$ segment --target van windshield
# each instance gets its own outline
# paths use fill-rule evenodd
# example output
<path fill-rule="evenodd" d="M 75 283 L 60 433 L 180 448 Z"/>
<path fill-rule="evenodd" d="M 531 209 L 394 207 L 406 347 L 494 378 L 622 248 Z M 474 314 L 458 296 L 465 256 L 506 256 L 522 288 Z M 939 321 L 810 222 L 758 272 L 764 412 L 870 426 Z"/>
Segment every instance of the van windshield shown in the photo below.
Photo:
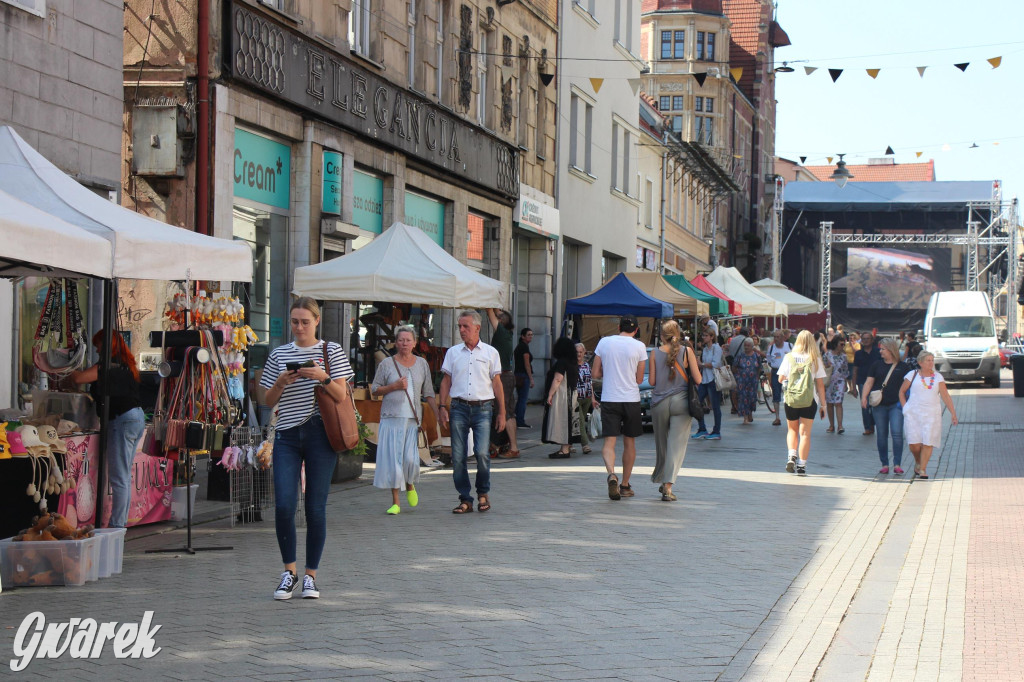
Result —
<path fill-rule="evenodd" d="M 974 338 L 995 336 L 994 325 L 992 317 L 945 317 L 932 319 L 931 334 L 932 338 Z"/>

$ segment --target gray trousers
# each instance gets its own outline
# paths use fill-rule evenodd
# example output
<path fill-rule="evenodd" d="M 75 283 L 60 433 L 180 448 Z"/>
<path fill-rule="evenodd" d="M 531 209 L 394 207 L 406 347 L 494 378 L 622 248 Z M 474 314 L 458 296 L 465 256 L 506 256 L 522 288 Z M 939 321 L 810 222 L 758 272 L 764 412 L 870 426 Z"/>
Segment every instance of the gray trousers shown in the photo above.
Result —
<path fill-rule="evenodd" d="M 656 454 L 656 464 L 650 480 L 655 483 L 669 483 L 674 484 L 679 470 L 683 463 L 689 439 L 692 419 L 689 413 L 687 395 L 685 390 L 662 400 L 653 407 L 652 415 Z"/>

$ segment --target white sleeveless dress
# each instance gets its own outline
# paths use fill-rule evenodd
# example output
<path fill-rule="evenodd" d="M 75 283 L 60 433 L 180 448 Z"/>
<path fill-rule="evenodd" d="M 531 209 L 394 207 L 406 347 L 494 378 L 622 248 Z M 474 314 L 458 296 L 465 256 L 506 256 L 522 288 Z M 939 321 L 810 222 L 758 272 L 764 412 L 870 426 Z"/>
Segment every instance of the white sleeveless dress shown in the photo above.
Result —
<path fill-rule="evenodd" d="M 906 376 L 913 381 L 906 405 L 903 410 L 905 443 L 910 444 L 919 444 L 937 447 L 941 446 L 942 422 L 942 403 L 940 397 L 940 384 L 944 383 L 944 379 L 938 371 L 934 372 L 934 382 L 929 390 L 923 383 L 916 370 Z M 925 377 L 925 382 L 931 384 L 930 377 Z"/>

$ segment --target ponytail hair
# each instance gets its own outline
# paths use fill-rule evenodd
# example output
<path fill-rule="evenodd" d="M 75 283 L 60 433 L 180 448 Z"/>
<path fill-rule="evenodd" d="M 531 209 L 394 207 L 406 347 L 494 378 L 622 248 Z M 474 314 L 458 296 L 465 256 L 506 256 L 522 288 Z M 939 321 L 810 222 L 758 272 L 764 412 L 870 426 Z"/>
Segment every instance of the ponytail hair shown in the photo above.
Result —
<path fill-rule="evenodd" d="M 669 380 L 674 380 L 676 372 L 675 367 L 679 353 L 681 349 L 681 332 L 678 323 L 673 320 L 668 320 L 661 325 L 661 334 L 662 338 L 669 346 L 667 366 L 668 364 L 668 370 Z"/>

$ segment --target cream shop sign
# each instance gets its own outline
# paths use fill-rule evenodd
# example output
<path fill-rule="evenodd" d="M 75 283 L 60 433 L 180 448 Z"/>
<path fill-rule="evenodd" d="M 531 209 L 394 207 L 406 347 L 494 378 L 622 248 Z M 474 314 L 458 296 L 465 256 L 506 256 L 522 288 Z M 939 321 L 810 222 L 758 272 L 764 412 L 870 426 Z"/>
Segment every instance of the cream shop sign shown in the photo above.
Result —
<path fill-rule="evenodd" d="M 227 65 L 234 78 L 358 134 L 377 141 L 458 177 L 499 194 L 510 203 L 519 196 L 518 150 L 489 133 L 468 123 L 416 94 L 395 85 L 349 59 L 318 44 L 243 5 L 232 3 L 230 21 L 226 27 L 230 48 L 226 55 Z"/>

